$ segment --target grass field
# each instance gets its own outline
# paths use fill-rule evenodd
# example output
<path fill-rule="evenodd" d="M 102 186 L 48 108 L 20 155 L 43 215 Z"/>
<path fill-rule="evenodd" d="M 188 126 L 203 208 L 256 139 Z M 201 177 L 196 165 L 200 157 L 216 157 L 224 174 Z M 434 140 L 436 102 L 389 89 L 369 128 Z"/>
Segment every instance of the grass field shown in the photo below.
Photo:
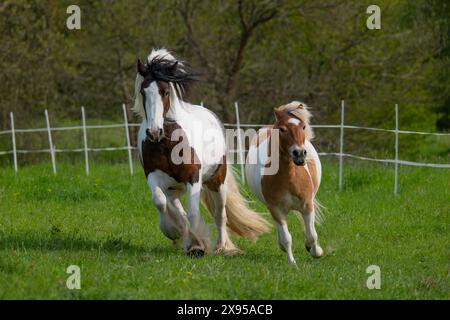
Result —
<path fill-rule="evenodd" d="M 85 177 L 82 166 L 58 164 L 59 175 L 54 177 L 48 164 L 21 168 L 17 178 L 10 168 L 0 168 L 0 299 L 42 298 L 57 299 L 261 299 L 353 299 L 357 298 L 368 299 L 450 299 L 450 201 L 449 187 L 450 173 L 447 169 L 400 168 L 399 195 L 393 196 L 393 174 L 391 166 L 360 164 L 346 165 L 344 173 L 345 190 L 337 193 L 337 166 L 326 161 L 319 199 L 327 208 L 324 224 L 318 228 L 319 240 L 325 251 L 323 259 L 315 260 L 304 250 L 301 226 L 294 216 L 289 219 L 298 269 L 288 265 L 286 256 L 278 247 L 274 230 L 255 243 L 244 240 L 235 241 L 246 253 L 234 257 L 208 256 L 201 258 L 187 258 L 163 236 L 158 227 L 157 218 L 143 174 L 139 171 L 133 178 L 129 176 L 127 165 L 91 166 L 91 177 Z M 66 267 L 74 264 L 81 267 L 81 290 L 66 289 Z M 368 290 L 366 268 L 373 263 L 381 268 L 381 290 Z M 254 205 L 258 210 L 267 211 L 255 201 Z M 211 219 L 204 213 L 203 217 L 211 224 Z"/>

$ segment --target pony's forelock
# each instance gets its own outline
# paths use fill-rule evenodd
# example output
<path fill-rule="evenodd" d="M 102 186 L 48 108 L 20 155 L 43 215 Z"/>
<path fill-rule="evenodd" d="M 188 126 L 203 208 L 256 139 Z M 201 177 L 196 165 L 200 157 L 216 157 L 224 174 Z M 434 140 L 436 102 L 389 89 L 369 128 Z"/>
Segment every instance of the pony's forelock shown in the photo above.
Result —
<path fill-rule="evenodd" d="M 301 120 L 306 126 L 305 131 L 305 136 L 308 141 L 314 138 L 314 134 L 312 129 L 310 125 L 310 120 L 312 115 L 308 109 L 308 107 L 305 103 L 298 101 L 293 101 L 289 103 L 281 106 L 276 109 L 287 113 Z"/>

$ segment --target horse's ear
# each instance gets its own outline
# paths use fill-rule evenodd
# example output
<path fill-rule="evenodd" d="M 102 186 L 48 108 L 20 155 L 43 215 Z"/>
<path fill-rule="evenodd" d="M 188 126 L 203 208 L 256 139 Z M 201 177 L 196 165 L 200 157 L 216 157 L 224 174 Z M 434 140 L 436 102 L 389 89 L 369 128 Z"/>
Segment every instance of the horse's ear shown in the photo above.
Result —
<path fill-rule="evenodd" d="M 147 70 L 146 66 L 142 63 L 140 59 L 138 57 L 137 64 L 137 72 L 143 77 L 145 77 Z"/>
<path fill-rule="evenodd" d="M 273 108 L 273 111 L 277 120 L 279 120 L 279 119 L 281 116 L 281 111 L 277 108 Z"/>

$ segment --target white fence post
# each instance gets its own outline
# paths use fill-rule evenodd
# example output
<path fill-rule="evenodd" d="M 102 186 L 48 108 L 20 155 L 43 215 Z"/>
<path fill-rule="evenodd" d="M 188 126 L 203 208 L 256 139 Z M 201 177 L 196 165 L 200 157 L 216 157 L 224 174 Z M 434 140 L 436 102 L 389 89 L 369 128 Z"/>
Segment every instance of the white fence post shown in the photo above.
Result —
<path fill-rule="evenodd" d="M 86 176 L 89 176 L 89 165 L 88 152 L 87 133 L 86 125 L 85 112 L 84 106 L 81 107 L 82 118 L 83 134 L 84 146 L 85 164 L 85 168 Z"/>
<path fill-rule="evenodd" d="M 244 162 L 244 158 L 243 153 L 244 151 L 242 147 L 241 132 L 240 127 L 239 108 L 238 102 L 235 102 L 236 121 L 236 125 L 238 132 L 237 138 L 238 140 L 238 149 L 240 165 L 241 173 L 241 183 L 245 184 L 245 177 Z"/>
<path fill-rule="evenodd" d="M 55 176 L 56 174 L 56 166 L 55 151 L 52 140 L 51 128 L 50 127 L 49 117 L 47 109 L 45 109 L 45 115 L 47 128 L 49 144 L 50 148 L 51 157 L 53 172 Z"/>
<path fill-rule="evenodd" d="M 11 131 L 12 137 L 13 155 L 13 159 L 14 169 L 16 173 L 18 172 L 17 155 L 16 143 L 15 134 L 15 129 L 13 112 L 10 112 Z"/>
<path fill-rule="evenodd" d="M 394 162 L 395 170 L 394 189 L 394 194 L 397 194 L 398 190 L 398 148 L 399 150 L 398 141 L 398 133 L 399 129 L 398 120 L 398 104 L 396 104 L 395 107 L 395 153 L 395 164 Z"/>
<path fill-rule="evenodd" d="M 204 108 L 204 102 L 202 100 L 200 104 L 202 108 L 203 106 Z"/>
<path fill-rule="evenodd" d="M 133 175 L 133 169 L 132 152 L 130 140 L 129 130 L 127 114 L 126 109 L 126 107 L 124 103 L 122 106 L 123 107 L 124 121 L 124 125 L 125 127 L 127 144 L 128 156 L 130 171 L 130 175 Z"/>
<path fill-rule="evenodd" d="M 341 115 L 340 134 L 340 144 L 339 163 L 339 190 L 342 190 L 343 180 L 342 172 L 343 170 L 343 157 L 344 137 L 344 119 L 345 107 L 344 100 L 342 100 L 341 103 Z"/>

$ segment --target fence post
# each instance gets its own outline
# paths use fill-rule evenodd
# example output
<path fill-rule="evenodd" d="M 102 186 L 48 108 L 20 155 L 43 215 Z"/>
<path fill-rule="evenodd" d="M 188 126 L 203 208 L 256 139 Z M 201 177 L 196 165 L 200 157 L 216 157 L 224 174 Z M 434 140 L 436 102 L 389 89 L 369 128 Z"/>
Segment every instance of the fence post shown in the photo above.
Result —
<path fill-rule="evenodd" d="M 395 173 L 394 184 L 394 194 L 397 194 L 398 190 L 398 148 L 399 150 L 398 141 L 398 133 L 399 129 L 398 120 L 398 104 L 396 104 L 395 107 L 395 159 L 394 168 Z"/>
<path fill-rule="evenodd" d="M 127 144 L 128 156 L 130 171 L 130 175 L 133 175 L 133 170 L 132 151 L 130 141 L 129 129 L 128 122 L 126 107 L 125 103 L 121 106 L 123 107 L 124 121 L 124 128 L 125 126 Z"/>
<path fill-rule="evenodd" d="M 85 164 L 85 171 L 87 176 L 89 176 L 89 166 L 88 153 L 87 134 L 86 123 L 85 114 L 85 110 L 83 105 L 81 108 L 82 118 L 83 134 L 84 146 Z"/>
<path fill-rule="evenodd" d="M 244 151 L 242 147 L 241 132 L 240 127 L 239 108 L 238 102 L 235 102 L 236 122 L 236 126 L 238 134 L 237 136 L 238 142 L 238 149 L 240 165 L 241 173 L 241 183 L 245 184 L 244 159 L 243 154 Z"/>
<path fill-rule="evenodd" d="M 202 100 L 200 104 L 202 108 L 203 106 L 204 108 L 204 102 Z"/>
<path fill-rule="evenodd" d="M 52 140 L 51 128 L 50 127 L 49 117 L 47 109 L 45 109 L 45 115 L 47 128 L 49 144 L 50 148 L 51 157 L 53 172 L 55 176 L 56 174 L 56 166 L 55 151 Z"/>
<path fill-rule="evenodd" d="M 343 157 L 344 137 L 344 124 L 345 104 L 343 99 L 341 102 L 341 115 L 340 134 L 340 144 L 339 163 L 339 190 L 342 190 L 343 181 L 343 177 L 342 173 L 343 169 Z"/>
<path fill-rule="evenodd" d="M 11 131 L 12 137 L 13 155 L 13 159 L 14 169 L 16 173 L 18 172 L 17 155 L 16 143 L 15 134 L 15 129 L 13 112 L 10 112 Z"/>

